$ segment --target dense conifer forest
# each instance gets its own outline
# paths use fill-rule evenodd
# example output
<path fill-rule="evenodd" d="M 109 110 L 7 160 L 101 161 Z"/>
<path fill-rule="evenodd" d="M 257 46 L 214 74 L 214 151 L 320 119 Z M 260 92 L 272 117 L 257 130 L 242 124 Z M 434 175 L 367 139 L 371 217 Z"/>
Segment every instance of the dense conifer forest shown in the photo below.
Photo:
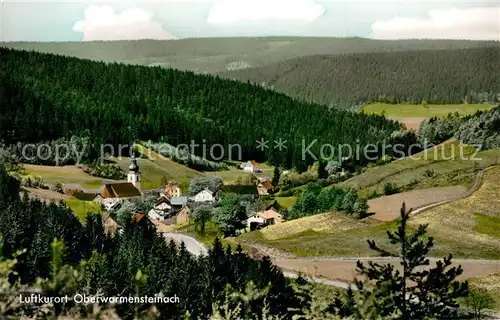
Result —
<path fill-rule="evenodd" d="M 424 101 L 435 104 L 497 102 L 500 97 L 500 81 L 498 75 L 500 64 L 500 53 L 498 47 L 481 48 L 378 53 L 362 53 L 339 55 L 321 55 L 302 57 L 263 67 L 227 72 L 221 74 L 225 77 L 256 83 L 307 101 L 349 107 L 374 102 L 403 103 L 420 103 Z"/>
<path fill-rule="evenodd" d="M 62 137 L 69 138 L 73 135 L 90 137 L 94 144 L 109 143 L 115 145 L 128 143 L 138 140 L 158 141 L 162 138 L 175 145 L 192 141 L 210 146 L 218 143 L 225 147 L 234 144 L 241 144 L 243 159 L 270 160 L 285 166 L 304 167 L 303 146 L 317 141 L 310 150 L 317 155 L 322 142 L 333 145 L 358 143 L 362 146 L 377 141 L 399 129 L 400 125 L 381 116 L 361 114 L 320 105 L 299 102 L 282 94 L 244 83 L 239 83 L 210 76 L 156 67 L 142 67 L 110 63 L 95 62 L 47 54 L 0 49 L 0 137 L 7 144 L 55 140 Z M 287 149 L 278 155 L 272 144 L 273 140 L 287 141 Z M 256 141 L 262 139 L 271 141 L 270 148 L 262 152 L 257 149 Z M 202 151 L 198 148 L 195 153 Z"/>
<path fill-rule="evenodd" d="M 172 242 L 168 245 L 162 235 L 156 233 L 156 228 L 146 218 L 134 224 L 130 219 L 122 226 L 124 231 L 113 238 L 104 232 L 101 214 L 89 214 L 84 224 L 80 223 L 70 209 L 63 205 L 49 204 L 19 196 L 19 182 L 7 174 L 0 165 L 0 256 L 12 257 L 22 250 L 26 250 L 19 255 L 9 278 L 13 284 L 16 279 L 23 284 L 34 284 L 37 279 L 50 279 L 61 284 L 44 289 L 46 295 L 80 294 L 114 296 L 133 296 L 163 294 L 179 297 L 180 303 L 158 304 L 161 319 L 183 319 L 187 311 L 193 319 L 206 319 L 213 311 L 213 305 L 223 301 L 227 284 L 236 291 L 244 290 L 250 280 L 259 289 L 269 288 L 266 294 L 251 305 L 251 312 L 261 312 L 265 300 L 271 314 L 285 316 L 290 320 L 293 313 L 288 309 L 301 307 L 301 303 L 291 285 L 291 281 L 285 278 L 282 272 L 272 264 L 269 258 L 254 261 L 239 247 L 234 252 L 222 246 L 221 242 L 216 241 L 207 256 L 195 257 L 183 245 L 179 246 Z M 125 319 L 132 319 L 135 312 L 149 308 L 149 304 L 134 305 L 124 304 L 116 306 L 117 313 Z M 69 283 L 64 281 L 73 277 L 73 272 L 65 273 L 70 266 L 78 268 L 78 281 Z M 63 247 L 58 257 L 54 257 L 54 239 L 58 239 Z M 58 304 L 55 309 L 60 312 L 69 305 Z M 8 316 L 16 310 L 2 310 L 2 316 Z M 54 269 L 54 260 L 58 261 L 59 267 Z"/>

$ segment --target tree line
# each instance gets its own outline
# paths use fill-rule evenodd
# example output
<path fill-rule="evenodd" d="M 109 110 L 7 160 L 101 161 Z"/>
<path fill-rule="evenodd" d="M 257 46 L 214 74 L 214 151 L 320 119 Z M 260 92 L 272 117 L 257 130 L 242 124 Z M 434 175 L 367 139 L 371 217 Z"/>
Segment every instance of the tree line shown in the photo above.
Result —
<path fill-rule="evenodd" d="M 309 183 L 285 216 L 285 220 L 292 220 L 307 216 L 330 211 L 341 211 L 358 218 L 364 217 L 366 215 L 368 208 L 367 200 L 359 197 L 355 189 L 345 189 L 332 187 L 322 188 L 318 183 Z"/>
<path fill-rule="evenodd" d="M 450 114 L 446 117 L 442 118 L 434 117 L 424 120 L 420 125 L 418 139 L 422 145 L 436 145 L 445 141 L 453 137 L 461 141 L 466 144 L 474 145 L 481 150 L 491 149 L 500 147 L 500 107 L 496 107 L 486 111 L 479 111 L 471 115 L 461 116 L 458 114 Z"/>
<path fill-rule="evenodd" d="M 95 62 L 47 54 L 2 49 L 0 51 L 0 138 L 7 144 L 49 141 L 73 136 L 90 137 L 92 145 L 110 144 L 115 147 L 135 141 L 165 141 L 173 145 L 195 142 L 210 147 L 220 143 L 227 151 L 229 145 L 240 144 L 242 159 L 268 160 L 273 164 L 305 170 L 314 159 L 311 155 L 319 155 L 322 144 L 340 145 L 345 144 L 354 145 L 359 141 L 360 146 L 373 143 L 399 129 L 401 124 L 376 115 L 360 114 L 309 103 L 300 102 L 281 94 L 245 83 L 240 83 L 211 76 L 154 67 L 132 66 L 114 63 Z M 287 143 L 287 148 L 280 151 L 271 144 L 280 138 Z M 262 139 L 270 142 L 264 150 L 257 149 L 256 142 Z M 213 157 L 230 157 L 229 153 L 222 154 L 221 148 L 214 148 Z M 303 153 L 303 143 L 307 146 L 315 142 L 309 152 Z M 194 155 L 203 156 L 203 148 L 199 147 L 194 150 Z"/>

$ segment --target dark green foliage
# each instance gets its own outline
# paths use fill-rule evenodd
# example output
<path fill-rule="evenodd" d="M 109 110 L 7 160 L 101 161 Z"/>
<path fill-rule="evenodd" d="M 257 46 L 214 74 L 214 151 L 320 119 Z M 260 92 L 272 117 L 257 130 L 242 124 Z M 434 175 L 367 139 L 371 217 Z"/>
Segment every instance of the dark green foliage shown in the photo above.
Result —
<path fill-rule="evenodd" d="M 321 179 L 327 179 L 329 175 L 327 169 L 326 171 L 327 162 L 323 160 L 320 160 L 318 164 L 318 178 Z"/>
<path fill-rule="evenodd" d="M 399 189 L 397 185 L 391 183 L 387 183 L 384 185 L 383 194 L 386 195 L 391 195 L 396 194 L 401 192 L 400 187 Z"/>
<path fill-rule="evenodd" d="M 209 205 L 204 204 L 196 206 L 192 209 L 192 213 L 190 214 L 190 218 L 194 223 L 196 231 L 198 231 L 200 235 L 204 236 L 205 235 L 205 231 L 206 223 L 210 221 L 212 217 L 213 211 L 213 207 Z"/>
<path fill-rule="evenodd" d="M 475 145 L 484 150 L 500 147 L 500 106 L 491 110 L 477 114 L 473 117 L 466 118 L 457 129 L 454 136 L 467 144 Z"/>
<path fill-rule="evenodd" d="M 453 137 L 456 133 L 461 124 L 465 121 L 466 117 L 461 117 L 457 114 L 449 114 L 446 118 L 434 117 L 425 120 L 421 122 L 419 130 L 418 139 L 423 148 L 427 148 L 432 146 L 437 145 Z"/>
<path fill-rule="evenodd" d="M 206 148 L 198 147 L 193 152 L 199 156 L 209 153 L 211 145 L 220 144 L 226 149 L 226 158 L 237 159 L 239 151 L 235 144 L 240 144 L 242 159 L 267 160 L 268 154 L 257 149 L 255 141 L 262 139 L 272 141 L 280 138 L 287 142 L 287 149 L 280 161 L 287 167 L 295 166 L 301 172 L 314 162 L 314 157 L 307 152 L 303 155 L 303 140 L 307 146 L 317 140 L 309 150 L 317 156 L 322 144 L 327 143 L 337 146 L 341 144 L 355 145 L 358 139 L 361 146 L 378 141 L 380 132 L 388 134 L 399 129 L 400 125 L 381 116 L 360 114 L 313 104 L 298 102 L 284 95 L 244 83 L 239 83 L 208 76 L 168 69 L 109 64 L 45 54 L 0 49 L 0 98 L 1 103 L 0 136 L 7 144 L 47 141 L 75 135 L 92 137 L 92 146 L 106 143 L 114 146 L 114 151 L 107 147 L 105 151 L 115 154 L 119 153 L 118 146 L 137 141 L 160 141 L 160 137 L 167 137 L 169 143 L 177 146 L 184 143 L 206 144 Z"/>
<path fill-rule="evenodd" d="M 451 268 L 451 254 L 431 267 L 427 256 L 430 250 L 434 245 L 433 238 L 426 236 L 426 225 L 420 225 L 414 233 L 408 233 L 407 222 L 410 213 L 403 204 L 397 231 L 393 232 L 388 231 L 388 237 L 392 245 L 398 246 L 398 250 L 393 252 L 378 247 L 374 241 L 368 240 L 369 247 L 384 257 L 395 257 L 401 266 L 391 263 L 383 264 L 371 262 L 366 265 L 358 260 L 357 267 L 357 273 L 366 281 L 354 280 L 358 292 L 349 291 L 344 300 L 337 298 L 333 304 L 333 308 L 337 313 L 345 316 L 354 315 L 365 308 L 384 319 L 457 319 L 459 306 L 456 299 L 468 295 L 468 283 L 454 280 L 463 273 L 461 266 Z"/>
<path fill-rule="evenodd" d="M 239 246 L 234 254 L 230 248 L 223 248 L 218 238 L 208 256 L 195 257 L 188 252 L 184 244 L 179 247 L 173 242 L 167 245 L 163 237 L 146 218 L 134 223 L 130 218 L 122 222 L 122 230 L 112 238 L 105 234 L 101 217 L 97 214 L 88 214 L 83 226 L 69 209 L 63 205 L 47 204 L 24 197 L 19 200 L 19 188 L 4 170 L 0 170 L 0 194 L 4 202 L 0 202 L 0 233 L 2 254 L 6 257 L 13 257 L 18 250 L 25 249 L 25 253 L 18 256 L 15 270 L 23 283 L 33 284 L 37 278 L 45 279 L 42 286 L 43 292 L 55 296 L 74 293 L 109 296 L 134 296 L 162 294 L 169 296 L 178 295 L 180 303 L 160 304 L 156 305 L 162 319 L 182 319 L 188 310 L 193 319 L 205 319 L 213 313 L 212 306 L 222 298 L 220 294 L 227 285 L 241 292 L 251 280 L 260 289 L 267 289 L 267 294 L 251 305 L 251 312 L 259 312 L 265 299 L 272 313 L 290 319 L 293 313 L 288 311 L 291 307 L 300 306 L 290 283 L 268 258 L 261 261 L 250 259 Z M 147 310 L 151 306 L 147 304 L 116 304 L 115 309 L 122 319 L 131 319 Z M 65 308 L 70 306 L 56 305 L 56 313 L 63 313 Z M 77 268 L 80 272 L 77 276 L 67 267 Z"/>
<path fill-rule="evenodd" d="M 488 293 L 486 289 L 482 288 L 471 288 L 469 294 L 465 300 L 465 304 L 469 311 L 473 317 L 473 319 L 478 320 L 486 318 L 485 313 L 486 309 L 492 309 L 495 305 L 495 301 L 492 296 Z"/>
<path fill-rule="evenodd" d="M 20 162 L 30 164 L 57 166 L 80 164 L 81 163 L 88 163 L 91 161 L 99 160 L 99 149 L 96 147 L 88 136 L 81 137 L 72 135 L 69 139 L 58 137 L 48 137 L 55 140 L 48 141 L 43 141 L 44 137 L 39 137 L 39 140 L 31 140 L 32 144 L 21 143 L 27 140 L 17 140 L 14 136 L 11 142 L 17 142 L 8 147 L 9 152 Z M 89 134 L 85 130 L 82 134 Z"/>
<path fill-rule="evenodd" d="M 315 55 L 293 59 L 276 64 L 224 73 L 226 77 L 260 84 L 265 83 L 276 90 L 307 101 L 312 101 L 329 105 L 339 105 L 345 107 L 357 106 L 372 102 L 407 103 L 421 104 L 424 99 L 427 103 L 438 104 L 453 103 L 495 101 L 500 91 L 500 82 L 498 78 L 498 48 L 475 48 L 471 49 L 367 53 L 339 55 Z"/>
<path fill-rule="evenodd" d="M 205 189 L 207 189 L 214 193 L 218 191 L 223 185 L 223 180 L 219 177 L 200 176 L 202 177 L 196 177 L 194 178 L 190 181 L 188 189 L 190 194 L 194 196 L 195 195 Z"/>
<path fill-rule="evenodd" d="M 367 212 L 368 208 L 366 200 L 358 197 L 356 190 L 352 189 L 347 190 L 333 187 L 331 188 L 322 188 L 318 183 L 309 183 L 306 187 L 297 200 L 293 205 L 285 216 L 287 220 L 291 220 L 320 213 L 331 211 L 343 211 L 348 214 L 358 217 L 362 217 Z"/>
<path fill-rule="evenodd" d="M 90 175 L 107 179 L 121 180 L 125 178 L 126 176 L 122 169 L 117 165 L 109 164 L 105 164 L 94 163 L 87 165 L 81 165 L 82 170 Z"/>
<path fill-rule="evenodd" d="M 274 169 L 273 174 L 272 180 L 271 182 L 275 189 L 276 189 L 280 181 L 281 173 L 279 167 L 276 166 Z"/>
<path fill-rule="evenodd" d="M 247 211 L 245 206 L 241 201 L 241 196 L 231 193 L 221 193 L 218 205 L 218 207 L 216 208 L 212 218 L 213 222 L 217 224 L 220 230 L 221 230 L 225 237 L 230 236 L 234 236 L 241 229 L 245 228 L 246 224 L 247 216 Z"/>

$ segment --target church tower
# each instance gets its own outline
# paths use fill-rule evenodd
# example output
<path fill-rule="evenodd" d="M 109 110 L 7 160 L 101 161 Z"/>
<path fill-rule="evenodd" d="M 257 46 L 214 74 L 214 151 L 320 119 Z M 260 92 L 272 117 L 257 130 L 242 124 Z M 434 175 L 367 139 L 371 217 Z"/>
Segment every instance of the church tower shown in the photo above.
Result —
<path fill-rule="evenodd" d="M 137 163 L 137 159 L 133 156 L 132 156 L 128 174 L 127 178 L 128 182 L 133 184 L 139 191 L 141 190 L 140 181 L 140 174 L 139 167 Z"/>

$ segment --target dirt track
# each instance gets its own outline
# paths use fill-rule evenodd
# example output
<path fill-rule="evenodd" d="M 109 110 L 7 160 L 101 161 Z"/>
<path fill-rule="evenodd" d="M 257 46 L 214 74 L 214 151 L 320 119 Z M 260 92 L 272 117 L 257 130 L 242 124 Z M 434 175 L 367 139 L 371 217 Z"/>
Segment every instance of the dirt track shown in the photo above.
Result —
<path fill-rule="evenodd" d="M 407 209 L 414 208 L 418 208 L 426 205 L 445 201 L 456 198 L 464 194 L 468 189 L 460 185 L 455 187 L 435 188 L 416 190 L 378 198 L 374 199 L 368 201 L 370 212 L 376 212 L 376 214 L 372 217 L 380 221 L 392 221 L 396 219 L 400 216 L 400 212 L 401 204 L 405 201 Z"/>
<path fill-rule="evenodd" d="M 381 260 L 375 257 L 370 259 L 368 258 L 353 258 L 351 259 L 344 258 L 334 259 L 273 259 L 276 265 L 283 269 L 297 272 L 301 272 L 308 276 L 348 282 L 352 281 L 356 275 L 355 270 L 357 260 L 368 261 L 368 260 L 383 262 L 388 260 Z M 465 271 L 458 279 L 465 279 L 486 276 L 493 273 L 500 273 L 500 261 L 496 260 L 461 260 L 455 259 L 453 266 L 460 264 Z M 431 259 L 431 263 L 436 259 Z"/>

